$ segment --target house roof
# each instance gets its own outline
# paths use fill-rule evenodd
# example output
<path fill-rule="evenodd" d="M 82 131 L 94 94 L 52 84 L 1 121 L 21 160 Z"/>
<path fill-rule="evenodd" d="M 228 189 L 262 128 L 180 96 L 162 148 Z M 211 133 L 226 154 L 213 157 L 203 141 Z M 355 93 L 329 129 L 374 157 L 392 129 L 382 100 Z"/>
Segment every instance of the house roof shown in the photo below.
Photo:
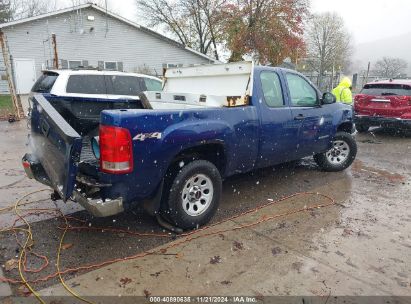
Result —
<path fill-rule="evenodd" d="M 81 5 L 58 10 L 52 12 L 31 17 L 5 23 L 0 24 L 0 30 L 9 27 L 42 19 L 78 10 L 82 9 L 91 8 L 95 9 L 99 11 L 123 22 L 146 33 L 156 37 L 176 46 L 187 50 L 188 51 L 206 59 L 213 62 L 219 62 L 213 58 L 184 45 L 176 41 L 156 32 L 149 29 L 125 18 L 118 15 L 95 4 L 89 3 Z"/>

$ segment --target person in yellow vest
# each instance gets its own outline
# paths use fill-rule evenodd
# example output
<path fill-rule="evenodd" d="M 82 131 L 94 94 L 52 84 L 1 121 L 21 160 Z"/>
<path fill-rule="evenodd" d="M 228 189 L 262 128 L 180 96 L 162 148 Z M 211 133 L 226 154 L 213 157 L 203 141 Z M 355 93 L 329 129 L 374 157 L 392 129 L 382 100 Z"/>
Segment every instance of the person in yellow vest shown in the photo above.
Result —
<path fill-rule="evenodd" d="M 352 85 L 351 81 L 348 77 L 344 77 L 338 86 L 332 90 L 332 94 L 335 95 L 337 102 L 341 102 L 352 106 L 353 100 L 351 88 Z"/>

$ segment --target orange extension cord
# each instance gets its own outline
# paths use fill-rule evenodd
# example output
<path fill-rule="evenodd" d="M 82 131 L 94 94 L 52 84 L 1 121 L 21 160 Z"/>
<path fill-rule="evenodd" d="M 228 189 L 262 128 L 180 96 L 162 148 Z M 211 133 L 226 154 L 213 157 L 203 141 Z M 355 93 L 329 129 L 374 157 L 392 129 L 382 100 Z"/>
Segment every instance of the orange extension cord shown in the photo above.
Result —
<path fill-rule="evenodd" d="M 45 303 L 29 284 L 33 284 L 46 281 L 58 277 L 67 291 L 80 300 L 89 303 L 89 301 L 77 295 L 66 286 L 61 275 L 77 272 L 83 270 L 89 270 L 99 268 L 113 263 L 141 258 L 153 254 L 163 254 L 170 249 L 174 248 L 197 239 L 213 236 L 247 228 L 253 227 L 265 222 L 299 213 L 331 206 L 336 204 L 335 200 L 331 197 L 325 194 L 310 192 L 302 192 L 293 194 L 260 206 L 234 216 L 196 230 L 180 234 L 181 239 L 157 250 L 152 250 L 143 252 L 122 258 L 113 259 L 98 263 L 60 270 L 59 267 L 60 254 L 64 240 L 67 231 L 74 230 L 83 230 L 122 233 L 142 237 L 153 237 L 170 238 L 174 237 L 168 233 L 143 233 L 116 228 L 111 228 L 80 226 L 69 226 L 68 220 L 84 223 L 86 222 L 71 216 L 66 216 L 58 209 L 21 209 L 25 214 L 19 213 L 18 207 L 22 199 L 37 192 L 46 191 L 46 189 L 27 194 L 17 201 L 15 205 L 0 209 L 0 213 L 12 210 L 13 208 L 17 216 L 12 226 L 0 230 L 0 232 L 8 232 L 12 231 L 15 235 L 16 241 L 21 248 L 19 263 L 19 269 L 21 280 L 0 277 L 0 282 L 4 282 L 12 284 L 25 284 L 28 288 L 37 298 L 40 302 Z M 65 227 L 58 227 L 64 231 L 60 239 L 57 257 L 57 272 L 34 280 L 26 280 L 23 273 L 40 273 L 49 265 L 49 261 L 47 257 L 34 252 L 31 248 L 34 243 L 31 232 L 31 228 L 25 217 L 38 214 L 54 214 L 63 219 L 65 223 Z M 231 228 L 214 231 L 202 234 L 200 233 L 218 225 L 282 202 L 298 196 L 318 196 L 326 199 L 330 202 L 324 204 L 320 204 L 271 215 L 264 215 L 259 220 L 246 224 L 236 226 Z M 31 254 L 43 260 L 43 264 L 37 269 L 28 269 L 27 264 L 27 254 Z M 23 231 L 27 233 L 27 238 L 24 245 L 18 240 L 17 231 Z M 23 221 L 27 225 L 27 229 L 16 227 L 16 225 L 19 221 Z M 20 205 L 27 205 L 35 202 L 27 202 Z"/>

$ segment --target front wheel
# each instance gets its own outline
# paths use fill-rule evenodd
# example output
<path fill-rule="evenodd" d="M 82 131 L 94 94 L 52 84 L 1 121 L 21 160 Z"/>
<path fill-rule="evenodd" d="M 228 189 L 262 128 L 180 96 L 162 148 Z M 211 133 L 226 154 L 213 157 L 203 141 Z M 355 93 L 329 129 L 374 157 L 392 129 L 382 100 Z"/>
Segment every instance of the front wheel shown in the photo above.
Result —
<path fill-rule="evenodd" d="M 355 140 L 351 134 L 344 132 L 337 132 L 332 144 L 332 148 L 326 152 L 314 155 L 314 159 L 319 166 L 325 171 L 334 172 L 341 171 L 349 167 L 353 162 L 356 156 L 357 152 L 357 145 Z"/>
<path fill-rule="evenodd" d="M 215 213 L 218 207 L 221 195 L 222 187 L 222 180 L 219 172 L 215 165 L 208 161 L 202 160 L 196 160 L 181 168 L 174 179 L 170 184 L 169 193 L 161 208 L 161 214 L 172 224 L 183 229 L 195 229 L 209 222 L 212 217 Z"/>

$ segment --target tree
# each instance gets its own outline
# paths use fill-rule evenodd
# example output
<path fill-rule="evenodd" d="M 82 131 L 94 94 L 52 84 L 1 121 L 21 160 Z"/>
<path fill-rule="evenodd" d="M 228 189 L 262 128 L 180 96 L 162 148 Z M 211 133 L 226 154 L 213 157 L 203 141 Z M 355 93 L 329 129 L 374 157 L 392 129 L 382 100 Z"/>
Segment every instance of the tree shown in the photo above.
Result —
<path fill-rule="evenodd" d="M 88 3 L 92 3 L 104 8 L 106 4 L 106 1 L 104 0 L 68 0 L 72 5 L 73 6 L 77 6 Z M 61 2 L 62 2 L 62 0 L 58 0 Z M 108 1 L 110 0 L 106 0 Z"/>
<path fill-rule="evenodd" d="M 209 54 L 214 53 L 215 58 L 218 59 L 217 45 L 219 41 L 219 35 L 220 31 L 218 29 L 221 19 L 219 19 L 221 9 L 226 0 L 137 0 L 137 3 L 150 27 L 159 26 L 176 38 L 183 44 L 193 48 L 204 54 Z"/>
<path fill-rule="evenodd" d="M 400 58 L 384 57 L 383 58 L 377 61 L 374 68 L 377 75 L 382 77 L 391 78 L 397 77 L 402 73 L 404 72 L 408 65 L 406 61 Z"/>
<path fill-rule="evenodd" d="M 288 57 L 295 59 L 303 55 L 304 49 L 304 43 L 302 38 L 303 30 L 303 21 L 308 12 L 308 4 L 306 0 L 237 0 L 225 5 L 223 16 L 227 47 L 231 52 L 230 61 L 236 61 L 241 60 L 246 56 L 250 56 L 256 61 L 262 64 L 268 64 L 277 65 L 283 62 L 284 59 Z"/>
<path fill-rule="evenodd" d="M 314 14 L 309 21 L 305 38 L 307 49 L 307 62 L 311 69 L 319 73 L 319 83 L 321 78 L 321 77 L 326 71 L 339 70 L 343 70 L 347 69 L 350 63 L 351 47 L 351 36 L 345 28 L 343 19 L 335 13 L 323 13 L 321 14 Z"/>
<path fill-rule="evenodd" d="M 47 13 L 56 9 L 57 5 L 56 0 L 9 0 L 10 8 L 10 21 L 25 18 L 31 17 L 42 14 Z"/>
<path fill-rule="evenodd" d="M 82 4 L 91 3 L 97 4 L 101 7 L 105 7 L 105 0 L 40 0 L 0 0 L 0 23 L 31 17 L 42 14 L 48 13 L 54 11 L 59 8 L 65 7 L 69 4 L 73 6 L 77 6 Z"/>
<path fill-rule="evenodd" d="M 11 8 L 10 1 L 2 0 L 0 0 L 0 23 L 3 23 L 11 21 L 13 16 Z"/>

